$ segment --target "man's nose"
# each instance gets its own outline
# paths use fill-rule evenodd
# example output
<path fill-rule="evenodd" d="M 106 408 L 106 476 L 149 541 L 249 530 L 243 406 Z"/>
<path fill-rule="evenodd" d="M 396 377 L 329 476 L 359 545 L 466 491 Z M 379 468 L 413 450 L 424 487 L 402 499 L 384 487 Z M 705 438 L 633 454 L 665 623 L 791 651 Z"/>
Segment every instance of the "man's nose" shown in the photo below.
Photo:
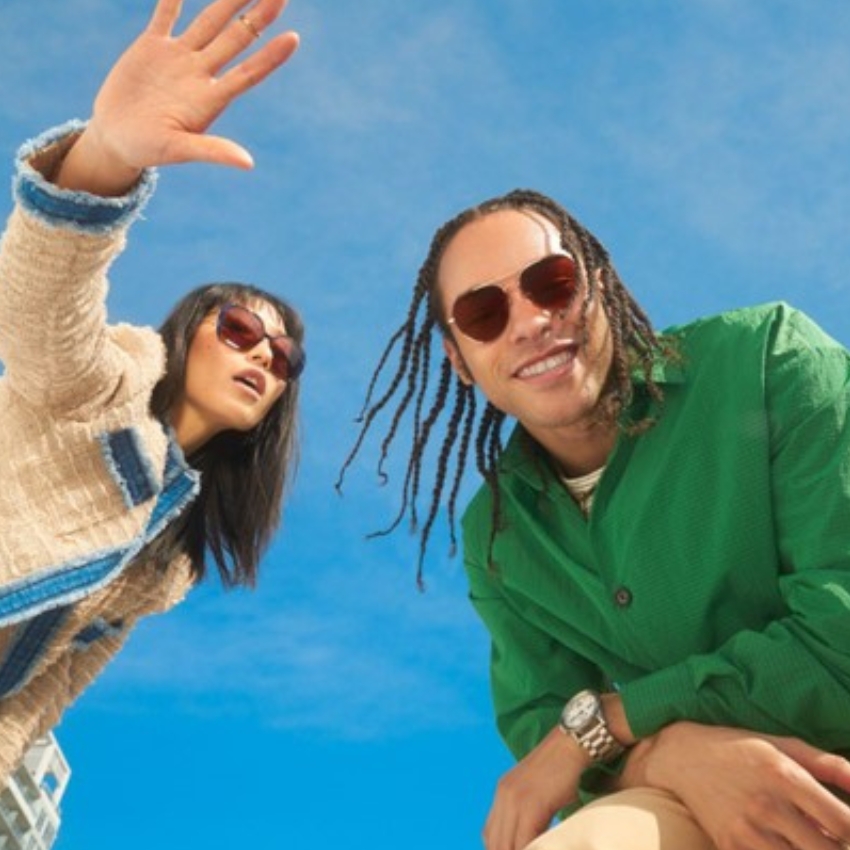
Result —
<path fill-rule="evenodd" d="M 520 341 L 539 336 L 551 329 L 552 321 L 552 313 L 536 304 L 523 293 L 517 286 L 509 292 L 509 319 L 507 332 L 511 341 Z"/>

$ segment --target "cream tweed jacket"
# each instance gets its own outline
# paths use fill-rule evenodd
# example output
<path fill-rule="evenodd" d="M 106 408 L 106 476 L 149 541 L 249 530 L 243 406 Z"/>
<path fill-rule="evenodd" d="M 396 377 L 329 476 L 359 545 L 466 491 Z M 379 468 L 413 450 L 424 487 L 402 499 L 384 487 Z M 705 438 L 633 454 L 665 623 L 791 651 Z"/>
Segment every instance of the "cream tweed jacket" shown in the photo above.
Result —
<path fill-rule="evenodd" d="M 147 173 L 133 192 L 121 199 L 100 199 L 81 193 L 59 191 L 47 181 L 80 126 L 72 122 L 22 147 L 14 189 L 16 203 L 0 245 L 0 356 L 5 370 L 0 380 L 0 755 L 0 787 L 15 768 L 30 743 L 57 723 L 64 710 L 113 657 L 140 616 L 168 609 L 182 599 L 192 582 L 187 558 L 158 569 L 134 556 L 198 493 L 198 475 L 188 467 L 166 428 L 148 413 L 150 395 L 164 368 L 162 339 L 151 329 L 107 324 L 105 304 L 108 267 L 125 245 L 125 233 L 152 191 L 155 175 Z"/>

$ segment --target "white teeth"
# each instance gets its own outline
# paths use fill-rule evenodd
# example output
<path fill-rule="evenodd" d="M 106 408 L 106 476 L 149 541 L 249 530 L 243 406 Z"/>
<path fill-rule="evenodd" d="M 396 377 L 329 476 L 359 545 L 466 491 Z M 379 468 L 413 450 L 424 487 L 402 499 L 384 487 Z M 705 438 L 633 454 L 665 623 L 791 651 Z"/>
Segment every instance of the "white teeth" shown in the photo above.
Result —
<path fill-rule="evenodd" d="M 520 370 L 518 374 L 520 378 L 532 377 L 537 376 L 566 364 L 573 358 L 573 354 L 569 351 L 565 351 L 560 353 L 536 362 Z"/>

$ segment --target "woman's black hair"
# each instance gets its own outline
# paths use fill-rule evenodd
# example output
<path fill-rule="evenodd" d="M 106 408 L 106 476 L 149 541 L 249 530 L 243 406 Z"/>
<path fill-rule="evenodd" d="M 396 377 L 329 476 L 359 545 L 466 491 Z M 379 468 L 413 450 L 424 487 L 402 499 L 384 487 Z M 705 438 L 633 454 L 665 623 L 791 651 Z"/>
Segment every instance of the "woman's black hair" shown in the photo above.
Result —
<path fill-rule="evenodd" d="M 490 551 L 501 524 L 498 468 L 503 449 L 501 430 L 507 416 L 485 399 L 483 406 L 477 404 L 475 388 L 454 375 L 448 356 L 438 350 L 439 370 L 431 369 L 434 346 L 452 335 L 439 298 L 439 268 L 444 252 L 455 235 L 468 223 L 501 210 L 524 210 L 544 217 L 559 230 L 562 246 L 579 260 L 587 289 L 581 315 L 585 317 L 592 298 L 599 297 L 610 324 L 614 357 L 607 385 L 596 409 L 600 420 L 615 421 L 631 434 L 652 426 L 652 420 L 628 421 L 621 415 L 632 399 L 634 372 L 641 374 L 650 395 L 660 402 L 663 394 L 651 376 L 654 362 L 670 352 L 653 329 L 650 320 L 621 281 L 604 246 L 558 203 L 537 191 L 518 189 L 462 211 L 436 231 L 415 283 L 405 320 L 390 338 L 369 383 L 360 419 L 360 432 L 341 469 L 337 483 L 340 490 L 346 472 L 379 414 L 396 398 L 395 409 L 382 442 L 377 471 L 385 479 L 384 465 L 405 413 L 412 410 L 412 432 L 399 512 L 393 522 L 378 535 L 389 534 L 407 514 L 413 528 L 418 530 L 420 542 L 417 578 L 421 582 L 424 555 L 441 500 L 448 487 L 447 506 L 451 547 L 455 546 L 456 501 L 470 452 L 493 497 Z M 421 524 L 417 503 L 427 446 L 432 438 L 439 441 L 429 507 Z M 386 389 L 375 399 L 378 381 L 398 345 L 398 358 Z M 444 413 L 448 417 L 442 439 L 434 433 L 437 422 Z"/>
<path fill-rule="evenodd" d="M 196 581 L 205 577 L 207 555 L 212 558 L 226 587 L 255 585 L 261 556 L 281 521 L 282 500 L 297 467 L 297 420 L 299 380 L 291 381 L 258 426 L 246 432 L 230 430 L 217 434 L 186 459 L 201 475 L 201 490 L 196 500 L 150 547 L 149 554 L 165 565 L 182 552 L 189 556 Z M 167 424 L 171 411 L 183 392 L 189 348 L 200 323 L 218 308 L 230 302 L 248 306 L 266 303 L 279 313 L 288 335 L 301 345 L 304 335 L 303 323 L 295 310 L 285 300 L 254 286 L 233 281 L 199 286 L 177 303 L 159 330 L 167 352 L 165 375 L 155 387 L 151 399 L 151 413 Z"/>

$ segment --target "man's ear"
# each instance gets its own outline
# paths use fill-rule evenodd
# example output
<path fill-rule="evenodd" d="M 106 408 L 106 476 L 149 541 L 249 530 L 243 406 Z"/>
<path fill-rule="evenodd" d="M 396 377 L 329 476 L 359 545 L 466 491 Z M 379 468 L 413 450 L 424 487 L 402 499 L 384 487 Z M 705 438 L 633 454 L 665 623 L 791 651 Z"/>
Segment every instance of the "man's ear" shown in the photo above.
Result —
<path fill-rule="evenodd" d="M 453 340 L 446 336 L 442 339 L 444 351 L 450 362 L 455 372 L 462 383 L 468 386 L 472 386 L 474 382 L 473 378 L 466 365 L 461 354 Z"/>
<path fill-rule="evenodd" d="M 603 293 L 605 290 L 604 271 L 601 267 L 596 270 L 595 275 L 596 281 L 597 293 Z"/>

